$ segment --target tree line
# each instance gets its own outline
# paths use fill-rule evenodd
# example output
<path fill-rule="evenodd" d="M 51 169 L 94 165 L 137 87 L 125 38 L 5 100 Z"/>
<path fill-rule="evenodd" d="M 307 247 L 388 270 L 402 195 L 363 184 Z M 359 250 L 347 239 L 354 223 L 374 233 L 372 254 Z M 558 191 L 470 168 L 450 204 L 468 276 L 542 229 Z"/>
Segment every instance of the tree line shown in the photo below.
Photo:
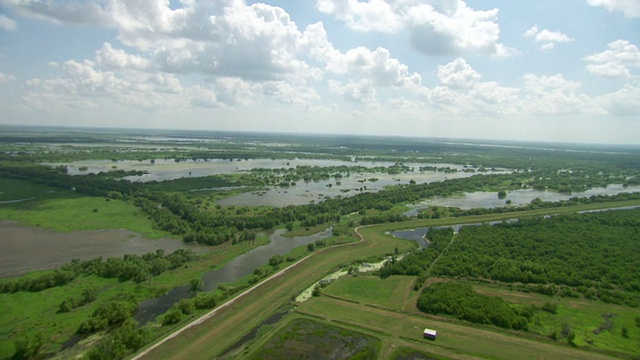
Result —
<path fill-rule="evenodd" d="M 66 285 L 80 276 L 94 275 L 105 278 L 116 278 L 123 282 L 131 280 L 139 283 L 148 280 L 153 276 L 157 276 L 167 270 L 175 269 L 188 262 L 195 260 L 199 256 L 189 249 L 179 249 L 170 254 L 166 255 L 163 249 L 141 255 L 126 255 L 122 258 L 110 257 L 105 260 L 99 257 L 90 260 L 82 261 L 75 259 L 65 264 L 58 269 L 33 278 L 20 278 L 16 280 L 5 280 L 0 285 L 0 293 L 14 293 L 20 291 L 38 292 L 53 287 Z M 89 293 L 84 301 L 91 297 Z"/>

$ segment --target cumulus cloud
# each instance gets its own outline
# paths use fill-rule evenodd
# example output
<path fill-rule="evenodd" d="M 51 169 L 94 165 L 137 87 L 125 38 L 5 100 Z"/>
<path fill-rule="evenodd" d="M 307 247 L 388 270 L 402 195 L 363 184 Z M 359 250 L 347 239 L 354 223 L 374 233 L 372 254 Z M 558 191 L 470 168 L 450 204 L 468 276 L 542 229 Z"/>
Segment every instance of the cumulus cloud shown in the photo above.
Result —
<path fill-rule="evenodd" d="M 587 0 L 587 3 L 592 6 L 598 6 L 603 7 L 610 12 L 622 12 L 625 17 L 632 18 L 640 17 L 640 2 L 636 0 Z"/>
<path fill-rule="evenodd" d="M 523 33 L 524 36 L 533 38 L 537 42 L 543 43 L 540 48 L 542 50 L 549 50 L 554 48 L 556 43 L 565 43 L 573 41 L 573 39 L 562 33 L 558 31 L 552 31 L 545 29 L 539 30 L 536 24 L 529 29 Z"/>
<path fill-rule="evenodd" d="M 423 89 L 421 95 L 427 106 L 433 108 L 443 115 L 460 115 L 499 116 L 522 113 L 518 96 L 519 89 L 500 86 L 495 82 L 480 82 L 481 76 L 464 59 L 458 58 L 445 65 L 438 66 L 437 73 L 442 85 L 429 89 Z"/>
<path fill-rule="evenodd" d="M 363 47 L 348 50 L 345 54 L 335 52 L 334 56 L 328 59 L 327 70 L 339 74 L 348 73 L 351 75 L 360 74 L 371 80 L 372 84 L 378 86 L 410 87 L 420 85 L 421 77 L 418 73 L 411 73 L 406 65 L 401 63 L 398 59 L 392 58 L 388 50 L 380 47 L 373 51 Z"/>
<path fill-rule="evenodd" d="M 8 31 L 12 31 L 17 29 L 17 25 L 16 21 L 10 18 L 3 14 L 0 14 L 0 29 L 3 29 Z"/>
<path fill-rule="evenodd" d="M 458 58 L 448 64 L 439 66 L 438 67 L 438 76 L 441 82 L 446 85 L 452 87 L 456 87 L 467 88 L 472 86 L 481 77 L 463 58 Z"/>
<path fill-rule="evenodd" d="M 501 56 L 506 56 L 515 52 L 499 42 L 499 26 L 497 22 L 498 9 L 482 11 L 472 9 L 462 0 L 419 1 L 415 0 L 398 1 L 386 0 L 373 0 L 365 2 L 356 0 L 317 0 L 317 7 L 319 11 L 332 15 L 336 18 L 346 22 L 347 26 L 355 31 L 362 32 L 375 31 L 385 33 L 396 33 L 406 29 L 410 34 L 410 42 L 414 48 L 428 55 L 457 54 L 475 52 Z"/>
<path fill-rule="evenodd" d="M 580 114 L 601 113 L 602 111 L 592 104 L 591 100 L 587 95 L 577 93 L 582 85 L 578 82 L 565 79 L 563 75 L 559 74 L 550 76 L 542 75 L 527 74 L 523 77 L 525 84 L 524 89 L 525 95 L 524 99 L 527 109 L 527 113 L 535 115 L 571 115 Z"/>
<path fill-rule="evenodd" d="M 328 85 L 331 90 L 343 96 L 347 100 L 355 102 L 368 103 L 373 103 L 376 99 L 377 92 L 371 81 L 367 79 L 362 79 L 355 81 L 351 81 L 344 83 L 334 80 L 329 80 Z"/>
<path fill-rule="evenodd" d="M 243 1 L 233 0 L 209 2 L 181 1 L 177 8 L 171 8 L 169 1 L 159 0 L 112 0 L 102 3 L 71 3 L 62 1 L 6 0 L 5 5 L 22 15 L 62 24 L 78 24 L 114 28 L 119 32 L 118 40 L 125 45 L 137 50 L 153 54 L 155 62 L 162 65 L 167 72 L 195 72 L 223 76 L 235 76 L 258 80 L 273 80 L 292 74 L 303 77 L 308 68 L 304 63 L 298 60 L 298 44 L 302 35 L 286 12 L 278 7 L 261 4 L 246 5 Z"/>
<path fill-rule="evenodd" d="M 607 44 L 608 50 L 582 58 L 589 63 L 585 66 L 589 72 L 596 75 L 611 78 L 631 78 L 632 76 L 630 68 L 640 66 L 640 51 L 637 46 L 625 40 L 617 40 Z"/>
<path fill-rule="evenodd" d="M 640 113 L 640 88 L 627 84 L 618 91 L 600 96 L 596 99 L 600 104 L 606 110 L 608 114 L 620 116 L 638 116 Z"/>
<path fill-rule="evenodd" d="M 102 48 L 96 52 L 96 60 L 99 65 L 112 69 L 127 69 L 144 70 L 150 67 L 150 61 L 140 56 L 132 55 L 127 53 L 121 49 L 114 49 L 110 43 L 104 43 Z"/>

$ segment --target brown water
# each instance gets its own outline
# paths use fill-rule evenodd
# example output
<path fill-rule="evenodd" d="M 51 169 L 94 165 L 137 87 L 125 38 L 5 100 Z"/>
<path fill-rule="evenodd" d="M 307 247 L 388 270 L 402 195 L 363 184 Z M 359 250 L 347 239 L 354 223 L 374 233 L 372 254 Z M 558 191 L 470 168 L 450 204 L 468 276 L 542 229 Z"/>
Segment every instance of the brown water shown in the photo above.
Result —
<path fill-rule="evenodd" d="M 189 248 L 199 253 L 206 252 L 208 248 L 204 246 L 186 244 L 179 240 L 166 238 L 154 240 L 143 238 L 139 235 L 130 231 L 121 229 L 117 230 L 77 231 L 63 233 L 45 229 L 21 225 L 17 222 L 5 221 L 0 221 L 0 277 L 9 277 L 23 274 L 29 271 L 56 268 L 73 259 L 86 260 L 100 256 L 104 258 L 111 257 L 121 257 L 126 254 L 142 254 L 160 249 L 164 249 L 168 252 L 183 248 Z"/>

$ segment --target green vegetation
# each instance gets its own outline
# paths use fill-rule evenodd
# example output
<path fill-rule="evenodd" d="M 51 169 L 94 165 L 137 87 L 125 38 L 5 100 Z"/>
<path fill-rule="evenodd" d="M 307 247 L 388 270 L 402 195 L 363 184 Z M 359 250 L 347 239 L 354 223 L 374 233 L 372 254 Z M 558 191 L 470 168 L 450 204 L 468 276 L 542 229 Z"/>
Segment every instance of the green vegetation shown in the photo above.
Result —
<path fill-rule="evenodd" d="M 446 358 L 458 351 L 466 356 L 514 358 L 527 346 L 545 357 L 600 357 L 584 348 L 618 356 L 638 356 L 640 284 L 639 210 L 578 215 L 575 211 L 640 204 L 640 193 L 591 196 L 548 203 L 537 199 L 523 206 L 510 205 L 512 190 L 533 189 L 568 194 L 615 184 L 628 188 L 640 185 L 640 152 L 636 149 L 605 149 L 558 145 L 501 147 L 435 142 L 430 140 L 224 134 L 213 140 L 199 133 L 182 133 L 173 140 L 136 133 L 125 134 L 9 131 L 0 136 L 0 218 L 59 231 L 126 229 L 150 238 L 177 237 L 184 241 L 210 245 L 213 253 L 200 257 L 183 251 L 174 256 L 159 252 L 115 258 L 71 262 L 59 268 L 0 281 L 0 301 L 4 306 L 0 319 L 0 357 L 25 358 L 54 355 L 78 337 L 90 336 L 63 353 L 94 358 L 123 358 L 247 288 L 266 281 L 270 284 L 237 301 L 242 315 L 224 307 L 212 322 L 186 333 L 176 348 L 160 355 L 193 354 L 212 357 L 220 355 L 304 288 L 337 268 L 392 255 L 377 276 L 350 276 L 332 283 L 299 307 L 304 314 L 288 315 L 275 331 L 257 340 L 265 354 L 282 355 L 276 345 L 313 343 L 301 356 L 321 353 L 321 346 L 341 345 L 352 356 L 391 358 Z M 269 231 L 287 228 L 287 236 L 306 236 L 331 227 L 333 236 L 273 257 L 244 279 L 220 285 L 215 292 L 203 293 L 202 274 L 239 254 L 267 242 Z M 260 206 L 221 206 L 219 199 L 244 193 L 263 195 L 275 188 L 285 194 L 315 183 L 340 188 L 342 196 L 316 198 L 308 205 Z M 411 219 L 403 215 L 410 203 L 474 191 L 488 191 L 505 200 L 505 207 L 464 210 L 432 206 Z M 131 318 L 140 302 L 186 284 L 194 297 L 178 301 L 152 325 L 140 326 Z M 418 252 L 413 244 L 384 234 L 395 229 L 519 218 L 517 223 L 464 227 L 457 235 L 449 228 L 429 230 L 429 248 Z M 165 181 L 131 182 L 128 177 L 142 179 L 151 168 L 169 164 L 185 165 L 185 173 Z M 426 327 L 425 322 L 433 322 L 445 332 L 428 352 L 415 330 Z M 235 171 L 207 176 L 191 176 L 191 167 L 212 165 L 237 164 Z M 275 278 L 268 277 L 308 255 L 304 263 Z M 449 179 L 426 183 L 422 175 L 426 172 Z M 263 159 L 263 165 L 250 169 L 244 164 L 252 159 Z M 300 165 L 300 160 L 322 160 L 325 166 Z M 360 229 L 364 241 L 352 232 L 357 225 L 382 224 Z M 370 190 L 392 177 L 395 185 Z M 343 186 L 358 176 L 357 188 Z M 92 173 L 98 159 L 102 173 Z M 198 338 L 192 347 L 181 341 Z M 198 344 L 213 344 L 203 353 Z M 266 346 L 264 338 L 279 340 Z M 358 348 L 361 342 L 375 345 Z"/>
<path fill-rule="evenodd" d="M 436 315 L 441 314 L 452 315 L 459 319 L 481 324 L 490 324 L 507 329 L 524 330 L 528 329 L 528 321 L 533 315 L 532 309 L 517 310 L 500 298 L 475 293 L 470 285 L 451 282 L 433 284 L 424 290 L 418 300 L 417 306 L 421 311 Z"/>
<path fill-rule="evenodd" d="M 279 332 L 265 345 L 246 358 L 251 359 L 285 359 L 328 358 L 329 356 L 340 359 L 376 359 L 379 353 L 380 342 L 377 338 L 310 320 L 299 319 L 290 322 L 288 326 Z"/>

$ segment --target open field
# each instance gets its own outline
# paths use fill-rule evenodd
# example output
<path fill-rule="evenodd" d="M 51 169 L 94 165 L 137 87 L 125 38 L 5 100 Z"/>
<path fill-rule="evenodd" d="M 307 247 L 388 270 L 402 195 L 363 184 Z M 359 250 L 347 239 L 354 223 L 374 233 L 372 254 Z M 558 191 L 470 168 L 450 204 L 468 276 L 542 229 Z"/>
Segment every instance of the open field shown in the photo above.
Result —
<path fill-rule="evenodd" d="M 568 324 L 576 336 L 574 341 L 577 346 L 592 346 L 598 348 L 636 356 L 640 356 L 640 330 L 635 323 L 635 317 L 640 316 L 640 311 L 636 308 L 583 299 L 564 298 L 532 293 L 526 293 L 510 290 L 493 285 L 473 283 L 473 287 L 476 292 L 500 297 L 511 303 L 542 306 L 546 303 L 551 303 L 557 306 L 557 314 L 552 314 L 544 311 L 536 312 L 529 327 L 529 332 L 538 334 L 542 336 L 548 336 L 554 332 L 560 335 L 562 324 Z M 596 334 L 593 332 L 605 322 L 603 315 L 616 314 L 611 318 L 612 328 Z M 622 327 L 628 329 L 628 338 L 621 335 Z"/>
<path fill-rule="evenodd" d="M 399 310 L 403 309 L 408 298 L 418 293 L 412 289 L 415 282 L 415 277 L 401 276 L 391 276 L 385 279 L 379 277 L 374 275 L 367 275 L 363 276 L 346 276 L 337 280 L 321 290 L 323 294 L 326 294 L 355 301 L 366 304 L 372 304 L 392 309 Z"/>
<path fill-rule="evenodd" d="M 135 232 L 149 239 L 155 239 L 172 236 L 168 233 L 154 229 L 151 221 L 141 213 L 139 209 L 132 204 L 121 200 L 109 199 L 78 194 L 72 191 L 57 189 L 20 180 L 0 178 L 0 200 L 0 219 L 17 221 L 23 224 L 45 228 L 60 232 L 84 230 L 125 229 Z M 25 200 L 11 203 L 2 203 L 2 201 L 15 201 L 17 200 Z"/>
<path fill-rule="evenodd" d="M 298 311 L 320 317 L 326 321 L 339 324 L 348 328 L 377 333 L 379 337 L 389 339 L 389 348 L 381 353 L 389 355 L 392 349 L 391 344 L 398 345 L 406 342 L 411 343 L 419 342 L 423 350 L 429 352 L 433 349 L 440 349 L 453 358 L 460 354 L 476 358 L 513 359 L 608 359 L 610 356 L 574 348 L 543 339 L 531 339 L 505 332 L 501 332 L 489 327 L 477 327 L 444 319 L 416 314 L 404 313 L 320 296 L 299 305 Z M 422 330 L 426 327 L 438 330 L 438 338 L 435 342 L 422 339 Z"/>

